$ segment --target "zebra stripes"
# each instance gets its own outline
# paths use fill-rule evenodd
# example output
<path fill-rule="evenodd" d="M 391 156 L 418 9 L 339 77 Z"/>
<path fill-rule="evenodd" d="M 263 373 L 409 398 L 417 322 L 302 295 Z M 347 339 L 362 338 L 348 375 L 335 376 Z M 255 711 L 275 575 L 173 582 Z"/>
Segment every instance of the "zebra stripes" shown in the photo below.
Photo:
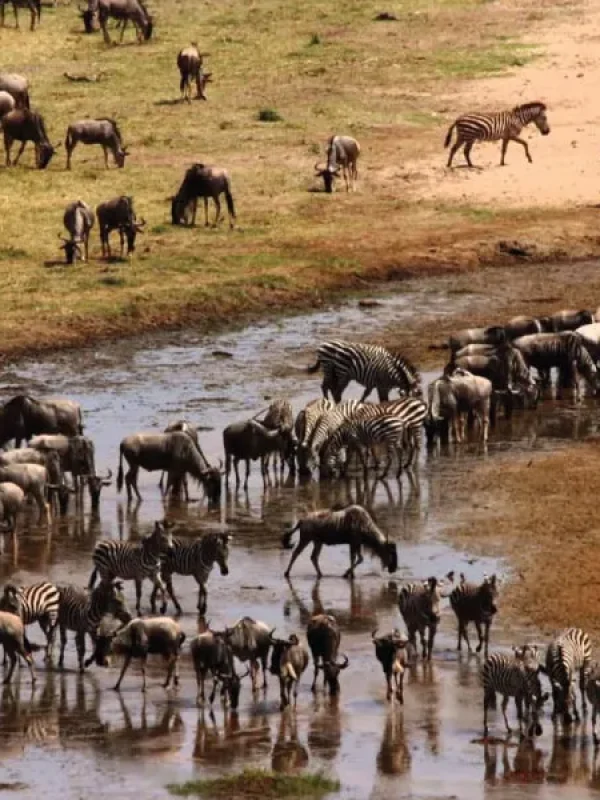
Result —
<path fill-rule="evenodd" d="M 58 620 L 61 642 L 59 662 L 61 668 L 64 664 L 64 654 L 67 642 L 67 630 L 74 631 L 80 673 L 84 671 L 84 666 L 85 646 L 85 633 L 89 634 L 94 642 L 97 628 L 103 616 L 110 614 L 125 624 L 132 618 L 128 610 L 122 589 L 122 583 L 109 581 L 101 581 L 99 585 L 91 591 L 71 585 L 59 587 L 60 598 Z"/>
<path fill-rule="evenodd" d="M 493 141 L 502 140 L 501 157 L 500 165 L 504 165 L 507 146 L 509 141 L 515 141 L 523 146 L 527 159 L 531 164 L 532 160 L 527 143 L 519 137 L 523 128 L 533 122 L 543 135 L 547 135 L 550 131 L 546 113 L 546 105 L 540 102 L 533 102 L 517 106 L 513 109 L 494 113 L 477 113 L 464 115 L 456 119 L 449 129 L 444 144 L 445 149 L 449 146 L 452 138 L 453 131 L 456 130 L 456 140 L 450 151 L 447 166 L 451 167 L 454 156 L 460 147 L 464 146 L 464 153 L 466 161 L 469 167 L 473 167 L 470 157 L 471 149 L 476 141 Z"/>
<path fill-rule="evenodd" d="M 526 652 L 530 648 L 525 648 L 521 651 L 516 651 L 514 656 L 496 653 L 489 655 L 484 662 L 481 673 L 481 677 L 484 693 L 484 736 L 488 737 L 488 710 L 496 708 L 496 692 L 502 695 L 502 710 L 507 732 L 512 733 L 506 714 L 509 698 L 514 697 L 516 706 L 520 732 L 523 733 L 523 706 L 525 706 L 528 736 L 541 735 L 542 731 L 539 721 L 539 715 L 547 695 L 543 694 L 539 677 L 539 665 L 536 658 Z"/>
<path fill-rule="evenodd" d="M 404 445 L 409 453 L 408 466 L 413 464 L 421 448 L 422 440 L 422 427 L 427 415 L 427 404 L 417 397 L 404 397 L 397 400 L 384 402 L 379 404 L 369 403 L 362 404 L 351 416 L 355 419 L 373 418 L 385 415 L 390 415 L 396 417 L 402 421 L 406 433 Z"/>
<path fill-rule="evenodd" d="M 340 341 L 329 341 L 320 345 L 317 352 L 317 363 L 307 369 L 309 373 L 314 373 L 323 368 L 322 392 L 326 398 L 331 391 L 333 399 L 339 403 L 345 388 L 353 380 L 365 387 L 361 402 L 376 388 L 380 401 L 388 401 L 390 389 L 398 389 L 401 393 L 421 395 L 421 391 L 419 374 L 413 365 L 404 357 L 381 346 L 362 344 L 356 344 Z"/>
<path fill-rule="evenodd" d="M 582 710 L 586 713 L 587 705 L 585 695 L 585 685 L 591 662 L 591 643 L 588 635 L 579 628 L 570 628 L 565 630 L 554 639 L 547 648 L 545 670 L 551 683 L 553 700 L 552 720 L 556 721 L 557 716 L 562 716 L 564 725 L 571 724 L 573 717 L 578 722 L 580 718 L 573 684 L 579 672 L 579 687 L 581 696 Z M 571 703 L 573 711 L 572 716 L 570 710 Z"/>
<path fill-rule="evenodd" d="M 41 582 L 30 586 L 20 587 L 13 584 L 6 584 L 0 603 L 0 610 L 12 612 L 19 616 L 26 627 L 37 621 L 46 637 L 46 660 L 51 661 L 55 631 L 58 620 L 60 594 L 58 588 L 51 582 Z"/>
<path fill-rule="evenodd" d="M 440 601 L 441 597 L 440 582 L 434 577 L 430 577 L 425 583 L 410 583 L 401 589 L 398 600 L 399 610 L 402 616 L 408 632 L 409 642 L 416 648 L 416 634 L 419 633 L 421 643 L 423 659 L 431 660 L 435 636 L 440 618 Z M 427 642 L 424 636 L 428 633 Z"/>
<path fill-rule="evenodd" d="M 375 463 L 375 469 L 379 471 L 379 462 L 374 451 L 374 446 L 380 444 L 386 446 L 387 458 L 384 469 L 379 477 L 384 478 L 388 473 L 395 453 L 397 460 L 396 478 L 400 476 L 403 468 L 403 452 L 405 436 L 405 426 L 401 419 L 388 413 L 373 418 L 365 419 L 356 419 L 352 417 L 344 422 L 327 440 L 322 450 L 322 462 L 327 462 L 344 447 L 355 450 L 358 454 L 362 464 L 366 481 L 368 469 L 368 461 L 362 451 L 363 447 L 370 451 Z"/>
<path fill-rule="evenodd" d="M 348 400 L 333 406 L 333 408 L 323 413 L 320 417 L 313 431 L 310 441 L 310 449 L 312 457 L 316 459 L 319 455 L 324 445 L 340 426 L 353 417 L 355 412 L 362 406 L 357 400 Z"/>
<path fill-rule="evenodd" d="M 182 610 L 180 604 L 175 595 L 171 575 L 176 574 L 187 576 L 194 576 L 199 587 L 198 596 L 198 610 L 203 616 L 206 612 L 207 596 L 206 583 L 215 563 L 219 564 L 221 575 L 225 576 L 229 572 L 228 568 L 229 542 L 231 537 L 226 534 L 210 533 L 190 542 L 185 542 L 174 537 L 172 541 L 172 548 L 161 562 L 161 577 L 165 586 L 163 593 L 163 603 L 161 607 L 161 614 L 165 613 L 167 609 L 167 597 L 169 595 L 179 614 Z M 154 614 L 158 587 L 156 583 L 151 596 L 151 607 Z"/>
<path fill-rule="evenodd" d="M 481 584 L 475 584 L 465 581 L 464 575 L 461 575 L 461 583 L 450 594 L 449 600 L 458 622 L 458 639 L 457 650 L 461 650 L 462 641 L 463 637 L 471 653 L 471 645 L 469 641 L 467 630 L 469 622 L 473 622 L 476 628 L 479 642 L 475 652 L 480 652 L 483 647 L 486 657 L 488 651 L 490 626 L 494 615 L 497 611 L 495 600 L 498 593 L 496 575 L 484 578 Z"/>
<path fill-rule="evenodd" d="M 94 569 L 90 577 L 89 588 L 93 588 L 98 572 L 103 580 L 108 581 L 117 578 L 135 581 L 136 595 L 136 610 L 141 615 L 141 602 L 142 584 L 144 579 L 149 579 L 164 592 L 164 585 L 160 574 L 161 558 L 168 553 L 172 546 L 172 537 L 161 522 L 156 522 L 153 532 L 144 538 L 141 543 L 124 542 L 109 540 L 99 542 L 94 549 L 93 556 Z"/>
<path fill-rule="evenodd" d="M 596 661 L 592 666 L 586 682 L 586 692 L 587 698 L 592 708 L 592 729 L 594 744 L 597 746 L 600 742 L 597 732 L 597 717 L 600 706 L 600 665 Z"/>

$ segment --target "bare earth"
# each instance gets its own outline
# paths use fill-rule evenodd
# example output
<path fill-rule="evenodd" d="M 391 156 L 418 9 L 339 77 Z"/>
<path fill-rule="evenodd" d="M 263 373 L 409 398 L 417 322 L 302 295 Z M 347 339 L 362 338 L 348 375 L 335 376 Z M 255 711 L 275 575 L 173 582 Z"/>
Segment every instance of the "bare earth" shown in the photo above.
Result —
<path fill-rule="evenodd" d="M 600 82 L 600 63 L 597 58 L 600 35 L 600 3 L 589 2 L 574 11 L 571 20 L 550 29 L 542 27 L 536 34 L 525 39 L 526 43 L 538 46 L 546 55 L 508 76 L 477 81 L 469 84 L 466 92 L 448 98 L 447 108 L 460 113 L 479 110 L 498 110 L 539 99 L 547 104 L 552 134 L 543 138 L 533 126 L 526 129 L 524 137 L 529 143 L 534 164 L 528 164 L 521 146 L 515 143 L 509 144 L 506 167 L 500 167 L 500 142 L 475 145 L 472 162 L 483 170 L 454 169 L 450 175 L 444 166 L 447 150 L 434 167 L 430 159 L 407 162 L 407 172 L 415 174 L 413 192 L 422 197 L 517 208 L 543 205 L 551 207 L 595 203 L 600 201 L 600 106 L 597 101 Z M 460 151 L 453 162 L 462 167 L 464 159 Z M 502 13 L 503 3 L 498 3 L 498 13 Z"/>

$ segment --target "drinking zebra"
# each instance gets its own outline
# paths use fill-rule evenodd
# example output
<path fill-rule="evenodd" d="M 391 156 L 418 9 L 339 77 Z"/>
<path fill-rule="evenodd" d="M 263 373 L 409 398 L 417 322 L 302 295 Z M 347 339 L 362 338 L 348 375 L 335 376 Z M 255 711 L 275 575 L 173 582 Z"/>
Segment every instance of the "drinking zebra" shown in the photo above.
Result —
<path fill-rule="evenodd" d="M 309 403 L 301 410 L 296 418 L 294 426 L 294 430 L 297 440 L 297 453 L 299 472 L 300 476 L 306 477 L 311 474 L 309 462 L 310 451 L 313 434 L 320 420 L 324 413 L 333 409 L 335 405 L 332 401 L 327 398 L 323 397 Z"/>
<path fill-rule="evenodd" d="M 461 650 L 462 641 L 463 637 L 471 653 L 471 645 L 469 641 L 467 630 L 470 622 L 475 624 L 479 640 L 476 652 L 480 652 L 484 648 L 484 655 L 487 656 L 489 641 L 489 632 L 492 620 L 497 611 L 495 602 L 498 592 L 496 575 L 492 575 L 490 579 L 485 575 L 481 584 L 476 584 L 465 581 L 465 576 L 461 574 L 461 582 L 450 594 L 449 600 L 458 622 L 458 639 L 457 650 Z"/>
<path fill-rule="evenodd" d="M 441 589 L 443 582 L 434 577 L 430 577 L 424 582 L 407 584 L 400 590 L 398 602 L 399 608 L 408 632 L 409 642 L 416 648 L 416 634 L 419 633 L 421 643 L 423 659 L 431 660 L 435 636 L 440 618 L 440 601 L 442 597 Z M 453 581 L 453 574 L 449 572 L 448 578 Z M 428 635 L 427 642 L 425 637 L 426 631 Z"/>
<path fill-rule="evenodd" d="M 97 629 L 104 615 L 111 615 L 123 623 L 129 622 L 132 617 L 128 610 L 120 582 L 102 580 L 92 591 L 71 585 L 59 587 L 60 596 L 58 620 L 61 641 L 59 661 L 59 667 L 64 667 L 64 655 L 67 642 L 67 630 L 74 631 L 80 673 L 93 660 L 94 655 L 84 663 L 85 649 L 85 634 L 89 635 L 95 645 Z"/>
<path fill-rule="evenodd" d="M 163 523 L 156 522 L 152 533 L 144 538 L 141 543 L 125 542 L 107 540 L 99 542 L 95 547 L 92 558 L 94 565 L 89 582 L 89 589 L 93 588 L 98 573 L 105 582 L 117 578 L 135 581 L 136 597 L 136 611 L 141 614 L 142 581 L 147 578 L 164 592 L 165 587 L 160 574 L 161 560 L 172 549 L 172 536 Z"/>
<path fill-rule="evenodd" d="M 326 398 L 330 391 L 333 398 L 338 404 L 346 387 L 353 380 L 365 387 L 361 402 L 376 388 L 380 401 L 388 401 L 390 390 L 397 389 L 402 393 L 421 396 L 420 376 L 414 366 L 404 357 L 381 346 L 351 343 L 340 341 L 328 341 L 318 347 L 316 364 L 307 368 L 308 372 L 312 374 L 323 368 L 322 392 Z"/>
<path fill-rule="evenodd" d="M 512 657 L 504 654 L 494 653 L 487 657 L 482 667 L 481 676 L 484 693 L 484 737 L 488 737 L 488 710 L 496 708 L 496 692 L 502 695 L 502 710 L 507 732 L 512 733 L 506 714 L 509 698 L 514 697 L 516 706 L 520 732 L 523 733 L 523 706 L 527 720 L 527 736 L 531 738 L 543 734 L 539 719 L 543 705 L 548 695 L 542 692 L 539 676 L 540 666 L 537 661 L 537 654 L 535 648 L 527 647 L 515 649 Z"/>
<path fill-rule="evenodd" d="M 207 596 L 206 582 L 216 562 L 219 566 L 222 576 L 228 575 L 228 561 L 230 536 L 226 534 L 210 533 L 187 543 L 177 538 L 172 538 L 172 548 L 161 562 L 161 577 L 165 587 L 163 594 L 163 602 L 160 610 L 163 615 L 166 611 L 169 595 L 179 614 L 182 610 L 175 593 L 172 582 L 172 575 L 177 574 L 187 576 L 194 576 L 199 587 L 198 594 L 198 612 L 202 615 L 206 614 Z M 158 588 L 156 582 L 151 597 L 151 610 L 155 613 Z"/>
<path fill-rule="evenodd" d="M 386 415 L 392 415 L 401 420 L 405 429 L 405 438 L 404 445 L 409 454 L 407 466 L 412 465 L 417 457 L 422 441 L 422 425 L 427 415 L 427 404 L 417 397 L 404 397 L 399 399 L 376 404 L 372 403 L 363 403 L 352 415 L 354 419 L 374 418 Z"/>
<path fill-rule="evenodd" d="M 588 635 L 579 628 L 569 628 L 561 632 L 549 645 L 546 652 L 545 670 L 551 683 L 553 702 L 552 719 L 554 723 L 558 715 L 562 716 L 564 725 L 569 725 L 574 719 L 579 722 L 580 716 L 577 708 L 576 695 L 573 687 L 577 671 L 579 675 L 579 686 L 583 713 L 586 712 L 585 684 L 591 663 L 591 643 Z M 571 703 L 573 708 L 573 716 L 570 711 Z"/>
<path fill-rule="evenodd" d="M 592 707 L 592 729 L 594 744 L 598 746 L 600 739 L 598 736 L 596 727 L 598 710 L 600 709 L 600 665 L 596 662 L 592 666 L 587 679 L 586 690 L 587 697 Z"/>
<path fill-rule="evenodd" d="M 349 419 L 351 419 L 356 411 L 361 405 L 357 400 L 348 400 L 335 405 L 329 410 L 324 412 L 320 417 L 314 428 L 310 441 L 310 449 L 308 460 L 318 461 L 322 450 L 325 444 L 335 431 Z"/>
<path fill-rule="evenodd" d="M 371 454 L 374 461 L 376 471 L 379 471 L 379 461 L 374 450 L 375 445 L 384 445 L 386 449 L 386 465 L 378 478 L 386 478 L 395 454 L 397 462 L 396 478 L 399 478 L 404 467 L 403 458 L 404 441 L 406 436 L 404 423 L 399 417 L 389 414 L 384 414 L 373 418 L 361 419 L 349 418 L 328 438 L 322 449 L 321 461 L 327 471 L 330 467 L 332 459 L 344 448 L 357 453 L 361 462 L 365 481 L 368 474 L 368 455 Z M 345 474 L 349 459 L 347 458 L 343 470 Z M 363 451 L 363 447 L 368 451 L 366 459 Z"/>
<path fill-rule="evenodd" d="M 54 636 L 58 618 L 60 593 L 57 587 L 49 582 L 41 582 L 33 585 L 22 587 L 11 584 L 5 585 L 3 595 L 0 599 L 0 610 L 13 613 L 20 617 L 25 627 L 37 621 L 47 640 L 45 661 L 51 661 L 54 641 Z"/>
<path fill-rule="evenodd" d="M 528 161 L 532 164 L 532 160 L 527 142 L 518 137 L 523 128 L 533 122 L 543 136 L 551 133 L 546 114 L 546 104 L 539 102 L 532 102 L 517 106 L 512 109 L 494 113 L 477 113 L 464 115 L 456 119 L 449 129 L 444 144 L 445 149 L 449 146 L 452 138 L 452 133 L 456 128 L 456 140 L 450 151 L 447 166 L 451 167 L 454 156 L 460 147 L 464 145 L 464 153 L 467 164 L 470 168 L 474 166 L 470 158 L 471 149 L 476 141 L 493 141 L 502 140 L 500 165 L 505 165 L 505 155 L 509 141 L 515 141 L 523 146 Z"/>

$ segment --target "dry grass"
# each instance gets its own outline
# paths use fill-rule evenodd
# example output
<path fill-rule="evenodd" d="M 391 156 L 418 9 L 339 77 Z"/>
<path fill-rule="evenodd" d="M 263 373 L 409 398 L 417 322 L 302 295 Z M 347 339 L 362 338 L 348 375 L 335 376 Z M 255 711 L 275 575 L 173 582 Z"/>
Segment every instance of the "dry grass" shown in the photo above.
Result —
<path fill-rule="evenodd" d="M 2 172 L 0 282 L 3 291 L 2 348 L 5 353 L 80 343 L 86 339 L 191 322 L 212 325 L 269 309 L 320 304 L 333 291 L 352 289 L 365 279 L 383 279 L 439 269 L 469 269 L 493 257 L 493 243 L 515 232 L 547 243 L 547 256 L 555 254 L 568 230 L 578 245 L 571 252 L 580 256 L 595 251 L 595 243 L 581 245 L 585 218 L 574 212 L 544 212 L 545 224 L 533 211 L 522 224 L 523 214 L 404 201 L 400 160 L 421 153 L 443 161 L 440 141 L 453 114 L 443 96 L 462 80 L 519 68 L 538 51 L 511 38 L 535 25 L 550 24 L 571 7 L 554 4 L 532 17 L 528 3 L 511 2 L 499 15 L 493 5 L 475 0 L 440 0 L 434 6 L 421 0 L 389 5 L 398 22 L 374 22 L 381 3 L 371 0 L 339 5 L 317 0 L 294 5 L 277 0 L 213 0 L 200 6 L 192 0 L 168 0 L 155 7 L 156 39 L 140 48 L 128 31 L 126 46 L 105 47 L 99 34 L 86 36 L 74 5 L 45 9 L 39 31 L 0 29 L 3 69 L 26 73 L 32 81 L 32 105 L 44 114 L 52 142 L 63 140 L 68 122 L 87 117 L 116 117 L 132 154 L 125 169 L 104 171 L 100 149 L 79 147 L 74 154 L 72 173 L 65 172 L 63 150 L 45 172 L 32 170 L 30 154 L 19 168 Z M 133 194 L 139 214 L 150 222 L 133 265 L 108 265 L 98 260 L 98 242 L 94 242 L 92 263 L 74 268 L 44 268 L 44 262 L 59 258 L 58 239 L 64 206 L 78 196 L 94 204 L 120 193 Z M 167 198 L 176 190 L 186 165 L 201 160 L 230 169 L 240 222 L 239 231 L 172 228 Z M 360 192 L 353 196 L 314 194 L 313 166 L 328 135 L 337 130 L 357 135 L 364 147 Z M 190 39 L 197 39 L 213 74 L 208 103 L 180 104 L 175 55 Z M 63 73 L 106 75 L 98 84 L 70 83 Z M 281 122 L 258 122 L 260 110 L 277 111 Z"/>
<path fill-rule="evenodd" d="M 503 593 L 501 610 L 502 620 L 517 624 L 532 623 L 545 635 L 566 626 L 580 626 L 591 633 L 599 634 L 598 595 L 600 588 L 600 525 L 598 521 L 598 497 L 600 493 L 600 453 L 597 442 L 589 442 L 552 455 L 536 455 L 523 458 L 498 458 L 488 466 L 479 467 L 463 480 L 463 489 L 472 492 L 472 506 L 467 520 L 449 534 L 456 545 L 506 558 L 513 569 L 513 579 Z"/>

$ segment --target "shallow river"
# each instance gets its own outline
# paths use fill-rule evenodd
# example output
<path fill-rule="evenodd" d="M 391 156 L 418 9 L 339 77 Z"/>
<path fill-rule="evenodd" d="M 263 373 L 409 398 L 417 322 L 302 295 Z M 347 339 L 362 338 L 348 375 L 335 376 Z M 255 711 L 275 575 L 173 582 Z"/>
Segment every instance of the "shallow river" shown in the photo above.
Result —
<path fill-rule="evenodd" d="M 82 678 L 74 672 L 75 654 L 70 646 L 67 673 L 39 670 L 39 682 L 33 695 L 27 674 L 0 696 L 0 796 L 63 798 L 167 798 L 167 783 L 255 766 L 285 770 L 307 767 L 339 777 L 345 798 L 588 797 L 600 784 L 593 768 L 593 748 L 587 735 L 554 740 L 549 720 L 535 748 L 480 744 L 482 716 L 477 657 L 456 657 L 453 614 L 445 608 L 433 664 L 419 664 L 408 677 L 404 710 L 386 704 L 383 677 L 375 661 L 370 634 L 377 627 L 384 632 L 399 624 L 396 593 L 402 580 L 463 571 L 473 580 L 504 566 L 454 550 L 441 539 L 441 531 L 469 511 L 470 498 L 455 488 L 449 512 L 446 480 L 477 459 L 492 459 L 511 450 L 552 449 L 596 432 L 598 415 L 592 402 L 545 401 L 537 411 L 517 415 L 511 424 L 501 422 L 485 453 L 475 444 L 431 458 L 421 454 L 418 492 L 404 476 L 400 487 L 395 479 L 368 492 L 379 523 L 398 542 L 401 570 L 390 582 L 375 563 L 365 560 L 353 585 L 339 577 L 347 566 L 347 550 L 324 551 L 321 562 L 326 577 L 317 583 L 307 554 L 298 559 L 290 584 L 281 578 L 290 553 L 280 549 L 281 531 L 308 509 L 351 498 L 366 503 L 361 485 L 275 485 L 265 492 L 255 464 L 249 490 L 224 496 L 221 510 L 208 513 L 203 501 L 166 510 L 192 536 L 211 529 L 233 533 L 229 577 L 213 573 L 209 582 L 208 618 L 217 629 L 247 613 L 276 627 L 280 635 L 303 630 L 311 613 L 322 608 L 338 617 L 350 666 L 343 676 L 340 700 L 311 695 L 309 672 L 303 678 L 296 713 L 279 714 L 277 686 L 254 698 L 245 686 L 238 715 L 197 710 L 189 657 L 183 657 L 181 689 L 169 695 L 160 688 L 161 665 L 151 671 L 151 688 L 143 701 L 138 670 L 130 670 L 120 696 L 108 690 L 116 678 L 113 671 L 93 669 Z M 117 343 L 58 356 L 40 363 L 28 361 L 8 366 L 0 386 L 2 400 L 20 391 L 67 396 L 80 401 L 85 412 L 86 432 L 95 440 L 97 468 L 117 470 L 119 439 L 131 432 L 160 429 L 182 416 L 202 426 L 201 443 L 209 458 L 222 456 L 221 430 L 231 421 L 245 419 L 266 406 L 269 398 L 285 394 L 297 410 L 319 393 L 319 378 L 302 371 L 313 359 L 315 344 L 324 338 L 360 336 L 424 311 L 443 315 L 450 304 L 443 290 L 423 293 L 405 283 L 399 293 L 380 297 L 381 305 L 364 310 L 354 304 L 208 339 L 188 332 Z M 89 510 L 55 522 L 50 537 L 42 527 L 21 536 L 16 549 L 4 542 L 0 559 L 0 577 L 30 582 L 46 577 L 58 582 L 88 583 L 93 546 L 98 537 L 138 537 L 166 512 L 157 487 L 158 474 L 141 473 L 142 504 L 130 507 L 113 486 L 104 491 L 99 518 L 90 517 Z M 181 620 L 189 637 L 196 631 L 194 579 L 174 577 L 185 612 Z M 506 645 L 518 638 L 518 632 L 501 629 L 501 615 L 492 637 Z M 453 312 L 470 297 L 452 297 Z M 503 736 L 501 716 L 493 733 Z M 42 641 L 35 626 L 31 639 Z"/>

